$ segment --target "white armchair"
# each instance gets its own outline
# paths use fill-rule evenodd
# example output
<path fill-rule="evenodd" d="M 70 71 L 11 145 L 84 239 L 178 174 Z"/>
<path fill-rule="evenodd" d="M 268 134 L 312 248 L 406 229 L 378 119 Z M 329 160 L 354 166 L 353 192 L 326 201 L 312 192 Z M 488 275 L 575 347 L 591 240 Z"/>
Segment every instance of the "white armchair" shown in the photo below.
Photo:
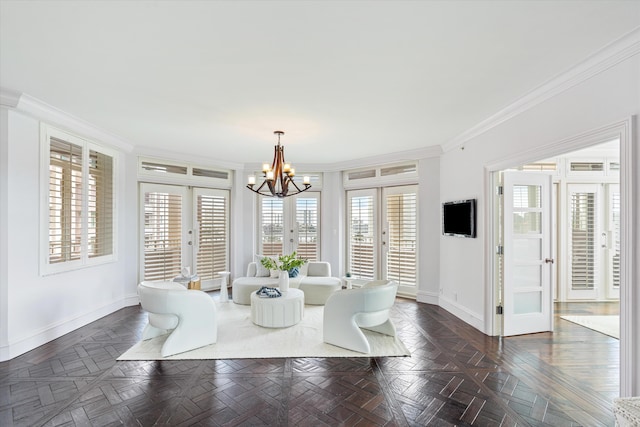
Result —
<path fill-rule="evenodd" d="M 327 299 L 324 310 L 323 325 L 323 341 L 327 343 L 362 353 L 370 353 L 370 345 L 361 328 L 392 336 L 396 336 L 396 329 L 389 317 L 389 312 L 395 301 L 398 285 L 394 281 L 382 280 L 369 282 L 359 289 L 340 290 L 334 293 Z"/>
<path fill-rule="evenodd" d="M 212 298 L 204 292 L 197 290 L 189 290 L 179 283 L 173 282 L 141 282 L 138 286 L 138 293 L 142 308 L 148 312 L 148 323 L 143 332 L 143 341 L 171 332 L 161 350 L 161 355 L 165 357 L 217 342 L 217 332 L 216 305 Z"/>

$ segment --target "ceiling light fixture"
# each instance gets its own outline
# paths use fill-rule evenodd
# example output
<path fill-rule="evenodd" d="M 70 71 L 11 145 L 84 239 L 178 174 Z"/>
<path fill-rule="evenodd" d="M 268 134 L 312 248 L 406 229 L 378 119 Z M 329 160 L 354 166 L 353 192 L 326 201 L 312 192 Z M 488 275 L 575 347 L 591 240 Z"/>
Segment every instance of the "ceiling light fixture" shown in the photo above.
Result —
<path fill-rule="evenodd" d="M 293 179 L 295 175 L 295 170 L 290 163 L 286 163 L 284 159 L 284 148 L 280 142 L 280 137 L 285 133 L 282 131 L 273 131 L 278 137 L 278 142 L 274 149 L 274 156 L 272 164 L 264 163 L 262 169 L 264 180 L 260 186 L 255 189 L 256 179 L 255 175 L 249 175 L 247 188 L 256 193 L 263 196 L 283 198 L 303 192 L 311 188 L 309 176 L 304 176 L 303 181 L 304 189 L 297 186 Z M 293 188 L 289 188 L 291 184 Z"/>

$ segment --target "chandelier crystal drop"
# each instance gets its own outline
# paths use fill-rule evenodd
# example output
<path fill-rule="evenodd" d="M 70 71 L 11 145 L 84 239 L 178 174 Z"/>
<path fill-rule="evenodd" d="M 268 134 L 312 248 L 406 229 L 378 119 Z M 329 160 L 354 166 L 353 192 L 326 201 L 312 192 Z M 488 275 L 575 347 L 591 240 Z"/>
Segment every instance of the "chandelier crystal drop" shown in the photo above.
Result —
<path fill-rule="evenodd" d="M 295 170 L 290 163 L 285 162 L 284 155 L 284 148 L 280 142 L 280 138 L 285 132 L 277 130 L 273 132 L 278 138 L 277 144 L 274 148 L 274 156 L 272 164 L 264 163 L 262 169 L 264 180 L 259 187 L 255 188 L 256 182 L 256 178 L 253 174 L 248 177 L 248 181 L 247 188 L 256 193 L 263 196 L 282 198 L 301 193 L 311 188 L 309 176 L 303 176 L 303 182 L 304 188 L 301 188 L 294 182 Z"/>

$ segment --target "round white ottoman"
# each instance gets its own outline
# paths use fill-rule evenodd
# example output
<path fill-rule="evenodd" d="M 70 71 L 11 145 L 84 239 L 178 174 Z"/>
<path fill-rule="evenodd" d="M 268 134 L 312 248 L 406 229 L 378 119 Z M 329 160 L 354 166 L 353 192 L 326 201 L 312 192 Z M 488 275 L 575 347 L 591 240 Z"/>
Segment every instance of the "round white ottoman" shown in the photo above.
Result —
<path fill-rule="evenodd" d="M 298 289 L 291 288 L 280 297 L 274 298 L 261 298 L 254 291 L 251 295 L 251 319 L 254 324 L 265 327 L 274 328 L 279 328 L 292 326 L 301 321 L 304 310 L 304 293 Z"/>

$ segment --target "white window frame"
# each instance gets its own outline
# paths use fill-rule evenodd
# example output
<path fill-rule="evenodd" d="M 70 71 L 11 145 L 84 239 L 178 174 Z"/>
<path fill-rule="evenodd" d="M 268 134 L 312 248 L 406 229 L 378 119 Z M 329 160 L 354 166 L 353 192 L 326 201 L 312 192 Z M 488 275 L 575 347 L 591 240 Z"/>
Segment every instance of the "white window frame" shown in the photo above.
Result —
<path fill-rule="evenodd" d="M 201 186 L 207 188 L 232 189 L 233 171 L 223 168 L 207 166 L 200 164 L 195 164 L 158 158 L 146 157 L 138 157 L 138 182 L 150 182 L 164 184 L 172 184 L 192 186 Z M 145 168 L 145 164 L 152 164 L 156 165 L 161 169 L 163 166 L 169 168 L 173 167 L 184 169 L 184 173 L 158 170 L 149 170 Z M 194 171 L 200 169 L 208 172 L 226 174 L 227 178 L 203 176 L 198 176 Z"/>
<path fill-rule="evenodd" d="M 114 262 L 118 259 L 117 251 L 118 241 L 117 201 L 118 197 L 117 188 L 118 153 L 114 150 L 105 147 L 93 141 L 56 128 L 41 122 L 40 131 L 40 246 L 39 250 L 40 256 L 40 274 L 44 276 Z M 80 259 L 53 264 L 49 264 L 49 231 L 50 211 L 49 207 L 50 155 L 50 138 L 56 138 L 82 147 L 82 178 L 81 253 Z M 88 184 L 90 151 L 95 151 L 110 156 L 112 160 L 112 242 L 113 246 L 111 254 L 93 257 L 89 257 L 88 250 Z"/>

